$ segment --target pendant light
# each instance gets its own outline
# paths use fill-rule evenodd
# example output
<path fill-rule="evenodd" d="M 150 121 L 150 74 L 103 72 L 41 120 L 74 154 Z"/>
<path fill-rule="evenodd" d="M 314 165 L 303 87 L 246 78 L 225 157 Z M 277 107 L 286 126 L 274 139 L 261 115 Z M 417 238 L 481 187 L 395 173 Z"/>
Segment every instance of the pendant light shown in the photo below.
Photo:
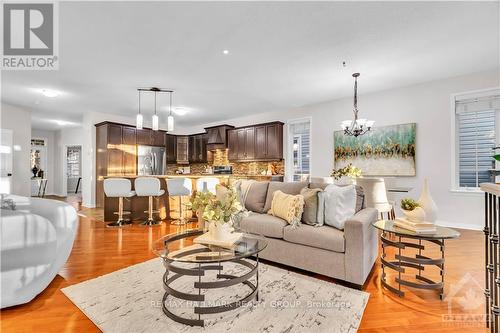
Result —
<path fill-rule="evenodd" d="M 154 88 L 152 89 L 154 92 L 154 114 L 152 117 L 152 128 L 155 132 L 156 131 L 159 129 L 159 121 L 157 113 L 157 101 L 156 103 L 157 97 L 157 90 L 155 90 Z"/>
<path fill-rule="evenodd" d="M 342 121 L 341 125 L 342 131 L 343 129 L 345 135 L 352 136 L 356 137 L 364 134 L 370 131 L 375 121 L 364 119 L 358 119 L 357 96 L 357 79 L 360 75 L 360 73 L 354 73 L 351 75 L 355 78 L 354 91 L 353 110 L 354 116 L 354 120 L 348 120 Z"/>
<path fill-rule="evenodd" d="M 139 89 L 138 92 L 138 113 L 136 117 L 136 128 L 139 129 L 143 129 L 143 116 L 141 113 L 141 107 L 140 103 L 141 103 L 140 99 L 141 95 L 141 91 Z"/>
<path fill-rule="evenodd" d="M 167 131 L 170 132 L 174 130 L 174 118 L 172 115 L 172 92 L 173 94 L 172 90 L 170 93 L 170 97 L 169 114 L 167 120 Z"/>

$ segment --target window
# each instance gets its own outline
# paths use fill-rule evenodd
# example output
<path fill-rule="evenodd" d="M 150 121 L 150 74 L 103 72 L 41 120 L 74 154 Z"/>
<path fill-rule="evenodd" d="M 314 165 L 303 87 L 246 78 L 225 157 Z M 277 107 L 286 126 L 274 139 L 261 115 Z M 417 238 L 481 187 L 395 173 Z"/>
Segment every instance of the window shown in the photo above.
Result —
<path fill-rule="evenodd" d="M 457 188 L 464 189 L 471 189 L 478 188 L 480 183 L 487 182 L 495 182 L 495 170 L 497 169 L 494 157 L 496 144 L 497 120 L 497 113 L 500 112 L 500 96 L 490 94 L 489 96 L 469 97 L 471 96 L 455 97 L 455 110 L 456 152 L 456 178 L 455 183 Z M 500 149 L 495 152 L 500 154 Z"/>
<path fill-rule="evenodd" d="M 300 119 L 302 120 L 291 121 L 288 125 L 288 133 L 287 138 L 288 142 L 287 146 L 288 150 L 289 161 L 286 165 L 287 171 L 287 179 L 293 181 L 305 181 L 309 180 L 310 174 L 310 119 Z"/>
<path fill-rule="evenodd" d="M 80 164 L 81 147 L 77 146 L 73 147 L 68 147 L 67 150 L 67 177 L 70 178 L 76 178 L 80 177 Z"/>

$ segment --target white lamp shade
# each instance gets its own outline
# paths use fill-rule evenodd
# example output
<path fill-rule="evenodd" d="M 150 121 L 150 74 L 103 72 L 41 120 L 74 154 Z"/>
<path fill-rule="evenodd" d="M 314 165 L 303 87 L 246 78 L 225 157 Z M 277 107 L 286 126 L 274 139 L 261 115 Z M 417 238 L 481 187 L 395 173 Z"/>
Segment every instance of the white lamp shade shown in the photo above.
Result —
<path fill-rule="evenodd" d="M 169 132 L 174 130 L 174 117 L 171 115 L 169 115 L 167 119 L 167 131 L 169 131 Z"/>
<path fill-rule="evenodd" d="M 156 114 L 152 116 L 152 129 L 156 131 L 159 129 L 159 119 L 157 115 Z"/>
<path fill-rule="evenodd" d="M 138 129 L 142 129 L 143 127 L 143 118 L 142 114 L 137 114 L 136 119 L 136 128 Z"/>

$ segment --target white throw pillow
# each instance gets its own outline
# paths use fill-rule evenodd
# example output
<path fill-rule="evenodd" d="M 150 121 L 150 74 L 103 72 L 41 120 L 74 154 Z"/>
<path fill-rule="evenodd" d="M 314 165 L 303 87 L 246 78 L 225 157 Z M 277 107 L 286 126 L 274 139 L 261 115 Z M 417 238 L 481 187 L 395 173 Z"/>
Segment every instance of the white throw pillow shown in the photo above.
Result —
<path fill-rule="evenodd" d="M 324 192 L 325 199 L 324 204 L 324 223 L 330 226 L 332 226 L 343 231 L 346 220 L 353 216 L 355 214 L 356 204 L 356 192 L 355 185 L 343 186 L 341 187 L 330 183 L 325 189 Z"/>

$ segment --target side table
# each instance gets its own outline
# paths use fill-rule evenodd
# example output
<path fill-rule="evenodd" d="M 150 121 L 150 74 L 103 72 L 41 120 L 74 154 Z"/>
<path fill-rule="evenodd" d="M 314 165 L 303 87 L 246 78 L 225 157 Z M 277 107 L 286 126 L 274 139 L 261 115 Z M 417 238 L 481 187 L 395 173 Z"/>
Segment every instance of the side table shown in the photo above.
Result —
<path fill-rule="evenodd" d="M 371 224 L 376 228 L 382 231 L 380 237 L 382 247 L 382 251 L 380 259 L 382 268 L 381 281 L 382 286 L 397 295 L 403 297 L 405 293 L 401 289 L 402 285 L 413 288 L 439 291 L 440 300 L 444 297 L 445 258 L 445 240 L 459 237 L 460 233 L 452 229 L 443 227 L 436 226 L 436 232 L 431 234 L 418 234 L 412 231 L 395 226 L 393 221 L 380 220 Z M 435 281 L 423 275 L 427 266 L 438 266 L 440 274 L 440 281 Z M 423 255 L 426 246 L 433 244 L 439 246 L 440 254 L 439 258 L 431 258 Z M 386 268 L 396 271 L 395 286 L 387 280 Z M 401 275 L 406 273 L 408 268 L 416 269 L 415 279 L 409 280 Z M 396 253 L 393 259 L 389 259 L 386 249 L 390 247 L 396 248 Z M 403 252 L 409 248 L 417 250 L 416 256 Z M 395 237 L 387 237 L 392 234 Z M 414 242 L 409 240 L 417 240 Z"/>

